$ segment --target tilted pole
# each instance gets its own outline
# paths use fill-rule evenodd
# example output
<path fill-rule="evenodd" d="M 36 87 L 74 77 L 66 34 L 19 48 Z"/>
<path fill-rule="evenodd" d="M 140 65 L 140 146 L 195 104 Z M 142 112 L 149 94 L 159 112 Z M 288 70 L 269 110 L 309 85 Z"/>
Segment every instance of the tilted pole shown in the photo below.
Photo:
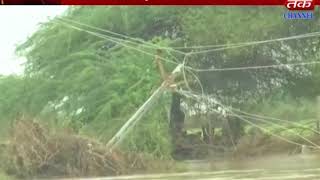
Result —
<path fill-rule="evenodd" d="M 143 116 L 152 106 L 159 98 L 164 91 L 168 85 L 171 86 L 167 83 L 172 83 L 165 80 L 161 85 L 148 99 L 131 117 L 120 129 L 109 141 L 107 144 L 107 146 L 111 151 L 119 145 L 134 126 Z M 172 80 L 179 72 L 181 72 L 182 65 L 180 63 L 173 71 L 171 75 L 171 78 L 168 78 L 168 80 Z"/>

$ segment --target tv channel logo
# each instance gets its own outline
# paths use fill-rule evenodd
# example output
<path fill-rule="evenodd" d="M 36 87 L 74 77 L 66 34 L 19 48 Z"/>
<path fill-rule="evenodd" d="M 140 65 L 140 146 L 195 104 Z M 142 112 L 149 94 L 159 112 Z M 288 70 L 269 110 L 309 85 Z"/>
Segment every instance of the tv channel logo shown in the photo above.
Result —
<path fill-rule="evenodd" d="M 309 20 L 314 18 L 314 12 L 313 14 L 314 6 L 314 0 L 287 0 L 285 5 L 286 7 L 289 11 L 285 12 L 283 15 L 285 19 L 290 20 L 300 19 Z"/>

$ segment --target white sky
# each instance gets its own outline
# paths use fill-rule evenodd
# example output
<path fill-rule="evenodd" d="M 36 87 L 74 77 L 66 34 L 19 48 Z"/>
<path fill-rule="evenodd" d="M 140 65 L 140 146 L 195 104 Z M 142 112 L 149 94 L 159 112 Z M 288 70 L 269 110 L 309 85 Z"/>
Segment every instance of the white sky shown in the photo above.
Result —
<path fill-rule="evenodd" d="M 17 44 L 22 42 L 26 40 L 32 33 L 36 31 L 40 22 L 44 22 L 53 17 L 60 14 L 67 9 L 67 6 L 0 6 L 0 74 L 8 75 L 9 74 L 21 74 L 23 71 L 23 59 L 19 59 L 15 56 L 14 51 Z"/>

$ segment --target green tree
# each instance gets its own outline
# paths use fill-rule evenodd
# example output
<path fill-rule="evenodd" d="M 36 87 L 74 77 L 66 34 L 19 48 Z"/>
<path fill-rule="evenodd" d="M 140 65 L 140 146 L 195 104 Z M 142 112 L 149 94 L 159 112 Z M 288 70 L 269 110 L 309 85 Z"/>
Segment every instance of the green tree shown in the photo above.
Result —
<path fill-rule="evenodd" d="M 11 100 L 1 104 L 4 114 L 11 107 L 20 107 L 16 112 L 25 111 L 34 115 L 41 114 L 45 110 L 52 112 L 60 116 L 78 131 L 98 137 L 102 136 L 102 140 L 108 140 L 148 97 L 160 83 L 160 78 L 153 63 L 154 57 L 137 51 L 141 50 L 154 55 L 156 50 L 140 45 L 123 42 L 132 48 L 127 48 L 118 43 L 81 31 L 76 30 L 64 25 L 59 17 L 47 22 L 25 42 L 17 48 L 17 53 L 27 58 L 25 77 L 8 80 L 4 80 L 4 89 L 12 83 L 21 84 L 8 91 Z M 282 15 L 283 9 L 266 7 L 262 8 L 208 7 L 115 7 L 72 7 L 60 17 L 145 40 L 150 43 L 167 46 L 183 46 L 225 44 L 272 39 L 300 34 L 317 30 L 319 23 L 319 16 L 311 21 L 284 21 Z M 306 81 L 311 87 L 316 87 L 318 80 L 317 69 L 306 67 L 295 67 L 291 68 L 266 69 L 239 71 L 208 72 L 196 73 L 200 78 L 206 93 L 215 95 L 225 103 L 229 105 L 238 106 L 257 102 L 261 98 L 270 96 L 275 92 L 294 93 L 301 92 L 301 85 Z M 206 68 L 211 67 L 218 68 L 265 65 L 284 63 L 315 61 L 319 59 L 319 38 L 310 38 L 225 50 L 209 52 L 190 56 L 187 65 L 197 68 Z M 161 135 L 165 134 L 167 126 L 166 122 L 165 103 L 153 112 L 159 116 L 151 118 L 162 122 L 142 128 L 147 142 L 136 146 L 137 150 L 152 152 L 161 146 L 157 141 L 165 143 Z M 21 97 L 23 103 L 19 105 L 14 104 L 16 98 L 14 93 Z M 172 51 L 172 55 L 182 61 L 183 55 Z M 153 136 L 152 132 L 160 126 L 159 136 Z M 192 89 L 199 92 L 198 84 L 191 84 Z M 97 30 L 84 26 L 79 26 L 83 29 L 98 32 Z M 163 56 L 172 60 L 172 56 L 165 51 Z M 171 70 L 175 66 L 166 62 L 166 67 Z M 319 88 L 315 88 L 313 95 L 319 93 Z M 110 36 L 119 37 L 112 34 L 98 31 Z M 191 49 L 182 49 L 186 54 Z M 144 144 L 150 144 L 149 148 L 144 148 Z M 193 77 L 188 73 L 188 79 Z"/>

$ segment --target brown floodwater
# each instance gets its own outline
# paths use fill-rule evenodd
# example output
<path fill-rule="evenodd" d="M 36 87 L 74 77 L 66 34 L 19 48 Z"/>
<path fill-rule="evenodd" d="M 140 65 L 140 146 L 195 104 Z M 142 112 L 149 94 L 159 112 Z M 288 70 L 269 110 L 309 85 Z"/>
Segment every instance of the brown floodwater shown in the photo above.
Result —
<path fill-rule="evenodd" d="M 90 180 L 122 180 L 126 179 L 137 180 L 149 179 L 160 180 L 234 180 L 232 179 L 241 180 L 320 180 L 320 155 L 296 155 L 292 156 L 284 155 L 276 155 L 264 157 L 236 160 L 212 161 L 202 160 L 196 160 L 184 161 L 183 163 L 187 168 L 189 172 L 177 173 L 149 174 L 150 175 L 136 175 L 100 178 L 94 178 Z"/>

